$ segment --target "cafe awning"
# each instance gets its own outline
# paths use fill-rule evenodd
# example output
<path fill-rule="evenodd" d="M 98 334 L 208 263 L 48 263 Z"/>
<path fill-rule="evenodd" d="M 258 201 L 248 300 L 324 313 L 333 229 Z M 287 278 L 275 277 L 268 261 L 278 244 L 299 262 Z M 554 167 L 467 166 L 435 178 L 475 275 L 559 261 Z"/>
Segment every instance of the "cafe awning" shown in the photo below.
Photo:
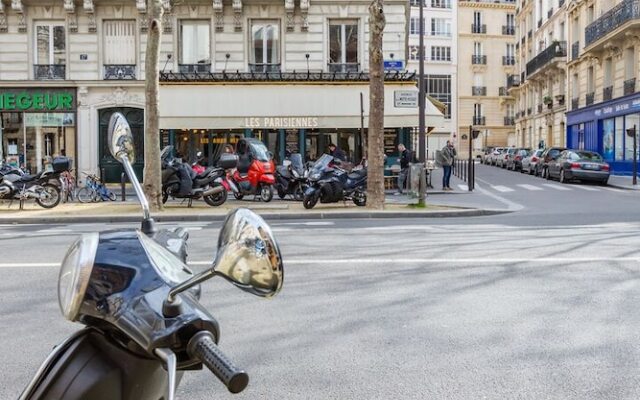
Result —
<path fill-rule="evenodd" d="M 369 83 L 347 83 L 287 84 L 282 82 L 274 83 L 232 83 L 218 84 L 189 82 L 185 83 L 163 83 L 160 88 L 160 129 L 299 129 L 356 129 L 361 127 L 361 109 L 360 94 L 362 93 L 364 106 L 365 128 L 368 124 L 369 106 Z M 418 126 L 417 90 L 415 82 L 386 82 L 385 87 L 385 128 L 409 128 Z M 442 127 L 444 114 L 429 100 L 426 106 L 426 127 Z"/>

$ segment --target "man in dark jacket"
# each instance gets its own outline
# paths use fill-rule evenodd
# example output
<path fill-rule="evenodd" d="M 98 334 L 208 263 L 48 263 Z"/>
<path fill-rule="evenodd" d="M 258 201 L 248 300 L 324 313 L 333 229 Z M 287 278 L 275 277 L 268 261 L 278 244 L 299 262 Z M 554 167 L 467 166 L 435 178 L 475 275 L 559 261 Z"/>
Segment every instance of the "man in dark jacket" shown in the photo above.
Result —
<path fill-rule="evenodd" d="M 406 149 L 406 147 L 402 143 L 398 145 L 398 149 L 400 154 L 399 160 L 401 169 L 399 173 L 397 182 L 398 190 L 395 195 L 399 195 L 403 193 L 409 170 L 409 165 L 412 161 L 413 156 L 410 150 Z"/>
<path fill-rule="evenodd" d="M 341 149 L 336 146 L 336 145 L 332 143 L 328 146 L 330 153 L 330 155 L 337 159 L 341 161 L 347 161 L 345 152 Z"/>

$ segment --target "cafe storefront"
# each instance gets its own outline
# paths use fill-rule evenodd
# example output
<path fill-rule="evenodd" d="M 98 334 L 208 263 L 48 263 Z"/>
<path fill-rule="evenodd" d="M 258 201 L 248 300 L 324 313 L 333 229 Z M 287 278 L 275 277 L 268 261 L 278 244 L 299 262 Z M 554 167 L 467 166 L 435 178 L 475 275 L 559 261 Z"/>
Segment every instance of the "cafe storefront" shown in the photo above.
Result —
<path fill-rule="evenodd" d="M 76 101 L 76 88 L 0 88 L 0 160 L 9 165 L 23 168 L 32 174 L 48 169 L 54 156 L 65 156 L 75 159 L 77 150 L 76 121 L 77 102 Z"/>
<path fill-rule="evenodd" d="M 163 144 L 173 144 L 182 156 L 190 159 L 200 150 L 211 163 L 228 143 L 233 145 L 242 137 L 254 137 L 263 141 L 279 163 L 289 153 L 301 153 L 307 161 L 314 160 L 326 152 L 329 144 L 333 143 L 340 147 L 351 161 L 358 162 L 362 156 L 361 129 L 367 130 L 369 111 L 369 93 L 368 76 L 364 74 L 357 79 L 338 82 L 333 81 L 279 82 L 243 82 L 215 81 L 199 82 L 197 76 L 181 81 L 170 74 L 161 74 L 160 103 L 160 122 Z M 403 143 L 410 148 L 412 143 L 411 133 L 418 124 L 418 105 L 399 104 L 396 100 L 398 93 L 414 92 L 417 100 L 417 88 L 412 75 L 402 79 L 390 79 L 385 82 L 385 151 L 389 157 L 397 154 L 397 143 Z M 442 126 L 444 116 L 432 103 L 427 102 L 426 119 L 428 127 Z"/>

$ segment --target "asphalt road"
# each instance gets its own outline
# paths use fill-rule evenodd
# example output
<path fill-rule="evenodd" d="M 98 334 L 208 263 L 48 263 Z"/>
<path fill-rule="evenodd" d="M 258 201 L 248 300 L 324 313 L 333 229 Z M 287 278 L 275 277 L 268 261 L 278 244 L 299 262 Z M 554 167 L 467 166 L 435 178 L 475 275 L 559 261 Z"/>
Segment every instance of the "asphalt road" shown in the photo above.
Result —
<path fill-rule="evenodd" d="M 231 396 L 207 370 L 186 374 L 179 391 L 178 399 L 635 399 L 640 398 L 640 317 L 637 311 L 640 300 L 640 226 L 635 207 L 639 194 L 607 190 L 589 191 L 572 187 L 568 192 L 541 185 L 549 182 L 487 167 L 479 167 L 482 193 L 453 195 L 459 201 L 493 201 L 520 210 L 504 216 L 463 219 L 307 221 L 274 222 L 272 226 L 285 258 L 285 287 L 279 296 L 271 301 L 255 298 L 218 279 L 204 284 L 202 302 L 219 320 L 222 328 L 221 348 L 251 374 L 251 384 L 243 394 Z M 51 348 L 80 326 L 64 321 L 58 309 L 56 289 L 57 267 L 69 243 L 80 233 L 129 226 L 123 225 L 58 225 L 0 226 L 0 292 L 4 295 L 0 307 L 0 353 L 4 362 L 0 376 L 0 399 L 16 398 Z M 219 224 L 191 223 L 190 259 L 199 271 L 213 258 Z M 541 186 L 543 190 L 529 190 L 517 185 Z"/>

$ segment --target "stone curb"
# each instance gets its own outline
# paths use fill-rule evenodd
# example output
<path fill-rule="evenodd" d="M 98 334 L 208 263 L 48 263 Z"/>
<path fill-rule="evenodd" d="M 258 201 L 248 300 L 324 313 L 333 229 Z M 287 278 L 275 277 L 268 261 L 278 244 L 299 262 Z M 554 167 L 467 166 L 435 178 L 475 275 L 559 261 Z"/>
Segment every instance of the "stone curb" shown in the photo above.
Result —
<path fill-rule="evenodd" d="M 509 213 L 513 211 L 500 209 L 460 209 L 458 210 L 389 212 L 380 211 L 360 212 L 315 212 L 289 213 L 257 212 L 266 220 L 306 220 L 329 219 L 383 219 L 406 218 L 444 218 L 489 216 Z M 94 216 L 88 215 L 86 216 L 67 216 L 0 218 L 0 224 L 37 224 L 60 223 L 125 223 L 141 221 L 141 215 L 102 215 Z M 226 218 L 226 214 L 194 214 L 190 215 L 171 214 L 167 215 L 157 215 L 153 218 L 158 222 L 211 222 L 222 221 Z"/>
<path fill-rule="evenodd" d="M 637 188 L 635 188 L 627 186 L 608 183 L 608 186 L 619 189 L 624 190 L 632 191 L 636 191 L 640 190 L 640 186 L 639 184 Z"/>

